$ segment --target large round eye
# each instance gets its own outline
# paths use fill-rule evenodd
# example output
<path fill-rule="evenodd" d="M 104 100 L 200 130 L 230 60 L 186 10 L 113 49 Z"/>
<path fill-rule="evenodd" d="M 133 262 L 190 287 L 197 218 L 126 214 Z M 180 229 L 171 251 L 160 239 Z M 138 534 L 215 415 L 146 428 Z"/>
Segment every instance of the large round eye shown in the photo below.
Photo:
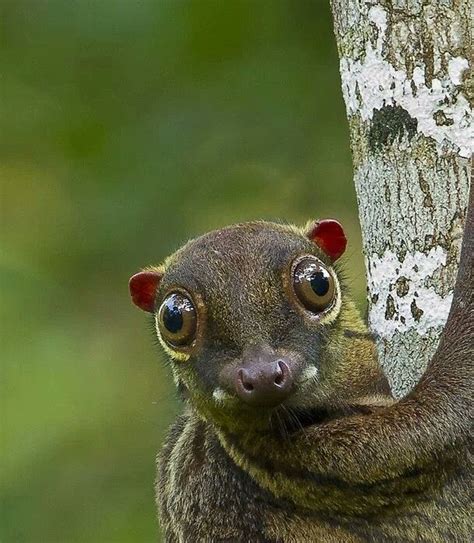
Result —
<path fill-rule="evenodd" d="M 306 309 L 316 313 L 326 310 L 332 303 L 334 299 L 335 291 L 334 279 L 327 269 L 317 260 L 309 257 L 300 261 L 295 268 L 293 274 L 293 285 L 296 296 Z"/>
<path fill-rule="evenodd" d="M 181 347 L 190 345 L 193 341 L 195 337 L 197 320 L 196 311 L 192 302 L 188 297 L 180 293 L 171 293 L 163 302 L 160 307 L 158 314 L 158 324 L 161 335 L 164 340 L 172 346 Z"/>

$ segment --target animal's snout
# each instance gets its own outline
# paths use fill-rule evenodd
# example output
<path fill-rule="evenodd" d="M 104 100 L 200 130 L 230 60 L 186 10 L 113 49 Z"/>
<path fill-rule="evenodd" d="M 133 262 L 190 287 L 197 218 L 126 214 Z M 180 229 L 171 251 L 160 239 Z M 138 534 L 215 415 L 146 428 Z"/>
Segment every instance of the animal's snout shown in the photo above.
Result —
<path fill-rule="evenodd" d="M 235 391 L 240 399 L 249 404 L 254 405 L 270 406 L 277 405 L 287 398 L 292 388 L 293 382 L 292 374 L 288 364 L 284 359 L 272 355 L 249 360 L 237 368 L 234 380 Z"/>

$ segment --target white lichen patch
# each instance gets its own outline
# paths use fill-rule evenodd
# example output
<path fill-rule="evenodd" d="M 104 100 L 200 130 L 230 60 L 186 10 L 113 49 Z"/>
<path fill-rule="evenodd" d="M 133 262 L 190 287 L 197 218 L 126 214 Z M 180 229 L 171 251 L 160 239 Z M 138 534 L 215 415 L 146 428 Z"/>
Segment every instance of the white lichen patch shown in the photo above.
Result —
<path fill-rule="evenodd" d="M 465 71 L 469 68 L 469 64 L 468 60 L 462 57 L 452 57 L 448 64 L 448 73 L 451 80 L 456 86 L 462 83 L 462 76 Z"/>
<path fill-rule="evenodd" d="M 384 51 L 387 29 L 387 13 L 382 6 L 377 5 L 370 8 L 368 15 L 370 22 L 378 29 L 375 44 L 368 39 L 362 60 L 345 56 L 341 57 L 340 66 L 343 93 L 348 115 L 359 114 L 364 121 L 371 121 L 374 111 L 388 105 L 398 105 L 407 111 L 417 122 L 418 131 L 426 136 L 435 139 L 439 153 L 448 148 L 455 147 L 461 157 L 469 157 L 473 151 L 474 136 L 471 121 L 471 110 L 468 100 L 459 90 L 463 74 L 468 67 L 468 60 L 459 56 L 448 58 L 448 67 L 443 77 L 432 79 L 428 85 L 425 75 L 426 65 L 415 66 L 411 77 L 403 70 L 397 69 L 387 60 Z"/>
<path fill-rule="evenodd" d="M 369 290 L 372 297 L 372 303 L 369 318 L 372 330 L 381 338 L 391 338 L 397 331 L 404 332 L 413 329 L 420 335 L 425 335 L 432 329 L 444 326 L 448 316 L 452 300 L 452 293 L 445 296 L 440 295 L 427 283 L 440 268 L 446 265 L 447 253 L 442 247 L 437 246 L 432 248 L 427 254 L 419 252 L 407 253 L 402 263 L 394 252 L 388 250 L 380 257 L 374 253 L 367 262 Z"/>

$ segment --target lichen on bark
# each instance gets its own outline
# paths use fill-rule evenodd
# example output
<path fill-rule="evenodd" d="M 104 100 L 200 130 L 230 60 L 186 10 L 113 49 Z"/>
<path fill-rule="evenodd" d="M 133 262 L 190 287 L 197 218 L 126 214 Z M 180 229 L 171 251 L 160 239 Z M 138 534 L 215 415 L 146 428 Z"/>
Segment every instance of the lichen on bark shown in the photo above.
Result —
<path fill-rule="evenodd" d="M 376 336 L 381 360 L 397 397 L 405 394 L 422 374 L 435 349 L 450 307 L 460 254 L 460 246 L 468 196 L 473 135 L 471 127 L 471 92 L 468 82 L 469 35 L 470 27 L 469 3 L 465 0 L 396 0 L 389 1 L 331 0 L 334 24 L 340 59 L 341 82 L 349 122 L 356 188 L 368 277 L 369 321 Z"/>

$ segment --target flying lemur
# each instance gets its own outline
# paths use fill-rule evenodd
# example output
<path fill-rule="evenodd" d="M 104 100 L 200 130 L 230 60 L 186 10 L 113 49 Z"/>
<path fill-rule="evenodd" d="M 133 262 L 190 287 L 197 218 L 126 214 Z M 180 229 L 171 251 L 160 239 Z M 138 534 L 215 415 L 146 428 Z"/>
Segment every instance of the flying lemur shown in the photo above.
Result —
<path fill-rule="evenodd" d="M 187 243 L 158 267 L 150 267 L 130 278 L 130 291 L 135 305 L 154 315 L 158 337 L 169 358 L 174 380 L 185 405 L 183 414 L 175 420 L 159 457 L 156 493 L 161 526 L 167 542 L 435 542 L 470 542 L 472 534 L 472 465 L 470 460 L 473 406 L 473 297 L 474 209 L 471 195 L 457 283 L 451 312 L 435 356 L 415 389 L 399 402 L 394 400 L 377 359 L 375 344 L 353 303 L 337 261 L 347 245 L 341 225 L 333 220 L 318 221 L 303 229 L 267 222 L 249 222 L 214 231 Z"/>

